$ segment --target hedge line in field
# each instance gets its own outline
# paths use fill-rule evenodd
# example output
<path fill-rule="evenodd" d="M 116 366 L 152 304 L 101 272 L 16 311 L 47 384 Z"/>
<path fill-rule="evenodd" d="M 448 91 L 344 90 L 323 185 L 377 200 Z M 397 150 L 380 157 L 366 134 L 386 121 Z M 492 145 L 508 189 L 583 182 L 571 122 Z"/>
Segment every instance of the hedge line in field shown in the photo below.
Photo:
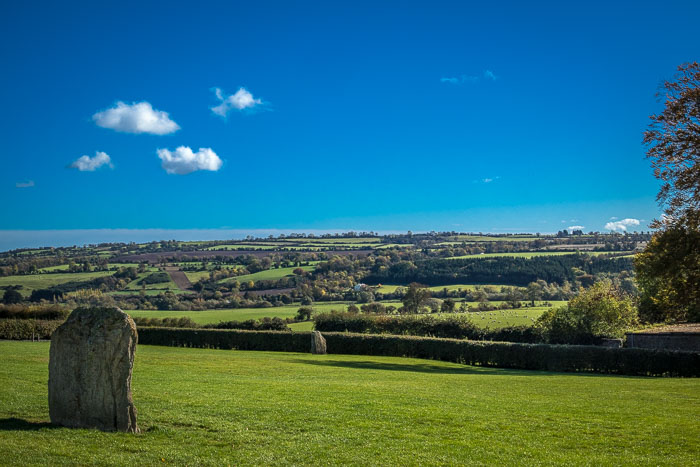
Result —
<path fill-rule="evenodd" d="M 465 315 L 436 316 L 430 315 L 380 315 L 332 312 L 319 314 L 314 317 L 314 328 L 321 332 L 338 332 L 403 335 L 459 339 L 484 340 L 529 343 L 544 343 L 546 338 L 542 329 L 532 326 L 513 326 L 495 330 L 479 327 Z"/>
<path fill-rule="evenodd" d="M 324 333 L 329 353 L 363 355 L 409 357 L 439 360 L 474 365 L 518 369 L 566 372 L 592 372 L 631 375 L 665 376 L 700 376 L 700 353 L 627 348 L 618 349 L 592 346 L 578 346 L 492 342 L 479 342 L 462 340 L 418 337 L 339 333 Z M 139 344 L 153 345 L 268 351 L 309 352 L 311 343 L 310 333 L 301 333 L 269 331 L 215 330 L 189 329 L 145 328 L 139 330 Z"/>
<path fill-rule="evenodd" d="M 46 320 L 24 319 L 0 319 L 0 339 L 19 340 L 50 339 L 51 335 L 59 325 L 63 324 L 63 320 Z"/>

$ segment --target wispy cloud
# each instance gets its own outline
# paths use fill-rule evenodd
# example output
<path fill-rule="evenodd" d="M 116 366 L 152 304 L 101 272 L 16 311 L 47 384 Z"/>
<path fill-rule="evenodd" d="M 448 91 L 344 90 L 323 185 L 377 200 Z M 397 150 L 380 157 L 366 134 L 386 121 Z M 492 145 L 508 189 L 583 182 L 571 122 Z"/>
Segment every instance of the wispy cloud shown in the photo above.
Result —
<path fill-rule="evenodd" d="M 113 168 L 110 156 L 103 152 L 97 151 L 95 156 L 91 158 L 91 157 L 84 155 L 79 158 L 75 161 L 69 165 L 69 168 L 74 168 L 80 171 L 89 171 L 91 172 L 103 166 L 108 166 L 109 168 Z"/>
<path fill-rule="evenodd" d="M 210 148 L 200 148 L 195 154 L 190 147 L 180 146 L 174 152 L 167 149 L 158 149 L 157 153 L 162 162 L 161 166 L 169 174 L 185 175 L 199 170 L 218 171 L 221 167 L 223 163 L 216 153 Z"/>
<path fill-rule="evenodd" d="M 630 218 L 626 218 L 621 220 L 609 222 L 605 224 L 605 229 L 622 232 L 626 232 L 628 227 L 636 226 L 640 225 L 640 221 L 638 219 Z"/>
<path fill-rule="evenodd" d="M 239 111 L 248 110 L 264 105 L 262 100 L 253 96 L 248 90 L 241 86 L 238 91 L 234 94 L 226 96 L 220 88 L 214 88 L 214 90 L 216 97 L 221 103 L 216 106 L 211 108 L 212 112 L 225 118 L 231 110 L 234 109 Z"/>
<path fill-rule="evenodd" d="M 115 106 L 106 110 L 94 114 L 92 118 L 98 126 L 115 130 L 116 131 L 130 133 L 146 133 L 159 135 L 163 135 L 173 133 L 180 129 L 179 125 L 169 118 L 169 113 L 153 109 L 150 103 L 145 102 L 134 103 L 130 105 L 120 101 Z"/>
<path fill-rule="evenodd" d="M 571 225 L 573 226 L 569 226 L 567 230 L 571 231 L 578 230 L 582 230 L 586 227 L 579 225 Z"/>
<path fill-rule="evenodd" d="M 486 184 L 491 183 L 501 178 L 500 176 L 496 176 L 494 177 L 488 177 L 480 179 L 476 179 L 471 182 L 473 183 L 481 183 Z"/>
<path fill-rule="evenodd" d="M 18 182 L 15 184 L 16 188 L 30 188 L 35 186 L 35 182 L 31 180 L 24 182 Z"/>
<path fill-rule="evenodd" d="M 461 84 L 472 84 L 477 83 L 481 80 L 490 81 L 494 81 L 499 78 L 490 70 L 485 70 L 483 73 L 483 78 L 478 77 L 480 76 L 462 74 L 462 75 L 450 77 L 443 77 L 439 79 L 443 83 L 458 85 Z"/>

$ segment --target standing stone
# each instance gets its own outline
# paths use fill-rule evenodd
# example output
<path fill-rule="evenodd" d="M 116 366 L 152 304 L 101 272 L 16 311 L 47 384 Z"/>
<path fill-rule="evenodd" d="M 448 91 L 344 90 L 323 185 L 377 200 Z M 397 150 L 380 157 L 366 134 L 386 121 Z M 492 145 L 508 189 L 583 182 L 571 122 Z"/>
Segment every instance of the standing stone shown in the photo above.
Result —
<path fill-rule="evenodd" d="M 327 350 L 326 341 L 319 331 L 313 331 L 311 337 L 311 354 L 326 354 Z"/>
<path fill-rule="evenodd" d="M 95 428 L 105 431 L 139 432 L 130 386 L 137 336 L 135 324 L 129 316 L 118 308 L 80 308 L 73 311 L 65 322 L 51 336 L 49 371 L 49 410 L 51 422 L 58 425 L 79 428 Z"/>

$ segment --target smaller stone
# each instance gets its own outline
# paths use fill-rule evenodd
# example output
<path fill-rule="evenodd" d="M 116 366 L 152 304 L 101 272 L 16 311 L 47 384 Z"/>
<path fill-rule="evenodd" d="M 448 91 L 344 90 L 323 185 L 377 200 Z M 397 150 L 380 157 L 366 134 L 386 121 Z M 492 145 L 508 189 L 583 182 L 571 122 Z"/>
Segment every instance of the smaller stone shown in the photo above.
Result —
<path fill-rule="evenodd" d="M 318 354 L 323 355 L 327 354 L 327 348 L 326 341 L 319 331 L 313 331 L 311 338 L 311 354 Z"/>

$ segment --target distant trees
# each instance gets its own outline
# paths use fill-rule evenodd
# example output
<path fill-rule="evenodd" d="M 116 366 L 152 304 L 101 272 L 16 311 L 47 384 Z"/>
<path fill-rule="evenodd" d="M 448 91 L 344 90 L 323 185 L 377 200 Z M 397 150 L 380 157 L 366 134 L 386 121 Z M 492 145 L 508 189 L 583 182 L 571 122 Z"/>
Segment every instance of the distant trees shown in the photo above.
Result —
<path fill-rule="evenodd" d="M 23 298 L 21 293 L 14 288 L 7 288 L 3 295 L 3 304 L 16 304 L 21 302 Z"/>
<path fill-rule="evenodd" d="M 666 98 L 665 107 L 662 113 L 650 116 L 652 123 L 644 135 L 644 143 L 648 145 L 647 157 L 651 159 L 655 177 L 664 182 L 656 198 L 665 211 L 662 218 L 653 222 L 652 226 L 660 229 L 653 237 L 644 252 L 636 256 L 635 261 L 638 282 L 641 290 L 640 315 L 646 321 L 700 320 L 700 64 L 694 62 L 679 66 L 676 81 L 666 81 L 663 86 Z"/>
<path fill-rule="evenodd" d="M 415 282 L 410 284 L 402 300 L 404 312 L 413 314 L 418 313 L 421 308 L 431 296 L 429 289 Z"/>

